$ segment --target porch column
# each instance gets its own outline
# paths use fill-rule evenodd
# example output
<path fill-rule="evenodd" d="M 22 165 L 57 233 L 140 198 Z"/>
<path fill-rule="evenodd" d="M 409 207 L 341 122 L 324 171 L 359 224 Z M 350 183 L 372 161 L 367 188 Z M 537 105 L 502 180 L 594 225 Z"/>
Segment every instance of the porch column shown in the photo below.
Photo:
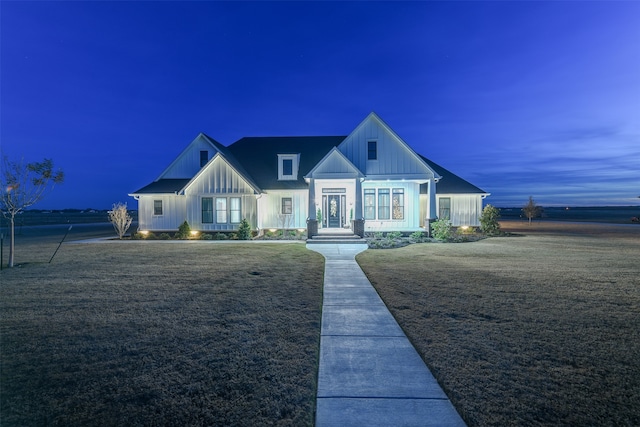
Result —
<path fill-rule="evenodd" d="M 318 234 L 318 225 L 316 213 L 315 200 L 315 183 L 313 178 L 310 178 L 309 186 L 308 203 L 308 207 L 307 232 L 307 238 L 309 239 Z"/>
<path fill-rule="evenodd" d="M 361 179 L 358 177 L 356 177 L 355 182 L 355 212 L 354 219 L 352 222 L 352 229 L 353 233 L 363 238 L 365 234 L 364 231 L 364 224 L 362 208 L 362 192 Z"/>
<path fill-rule="evenodd" d="M 308 210 L 309 208 L 308 219 L 311 220 L 317 220 L 315 202 L 315 182 L 314 178 L 310 178 L 309 186 L 308 205 L 309 205 Z"/>
<path fill-rule="evenodd" d="M 436 184 L 434 179 L 429 179 L 428 184 L 429 203 L 429 207 L 428 220 L 430 221 L 434 221 L 437 219 L 436 200 Z"/>
<path fill-rule="evenodd" d="M 362 203 L 362 189 L 361 182 L 360 178 L 356 178 L 355 187 L 355 211 L 354 220 L 363 220 Z"/>

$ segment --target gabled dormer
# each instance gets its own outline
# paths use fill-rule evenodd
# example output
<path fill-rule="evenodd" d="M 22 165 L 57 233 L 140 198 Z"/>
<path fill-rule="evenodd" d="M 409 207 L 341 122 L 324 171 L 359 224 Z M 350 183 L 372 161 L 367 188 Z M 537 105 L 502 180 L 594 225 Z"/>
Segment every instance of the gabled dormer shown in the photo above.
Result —
<path fill-rule="evenodd" d="M 378 116 L 372 111 L 338 147 L 342 154 L 370 179 L 408 179 L 422 181 L 434 178 L 438 179 L 439 175 L 405 142 Z"/>
<path fill-rule="evenodd" d="M 298 174 L 300 162 L 300 153 L 296 154 L 277 154 L 278 168 L 278 181 L 297 180 L 298 178 Z"/>

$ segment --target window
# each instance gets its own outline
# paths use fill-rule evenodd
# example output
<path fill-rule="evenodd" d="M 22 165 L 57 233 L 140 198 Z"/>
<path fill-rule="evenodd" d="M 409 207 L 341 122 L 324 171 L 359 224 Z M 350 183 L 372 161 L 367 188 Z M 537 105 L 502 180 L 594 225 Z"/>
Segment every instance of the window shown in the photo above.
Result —
<path fill-rule="evenodd" d="M 227 223 L 227 198 L 216 198 L 216 223 Z"/>
<path fill-rule="evenodd" d="M 389 189 L 378 189 L 378 219 L 382 220 L 386 219 L 390 219 L 390 193 Z"/>
<path fill-rule="evenodd" d="M 241 221 L 241 198 L 237 197 L 231 197 L 230 200 L 230 222 L 233 223 L 240 223 Z"/>
<path fill-rule="evenodd" d="M 440 198 L 439 201 L 439 219 L 450 219 L 451 198 Z"/>
<path fill-rule="evenodd" d="M 297 180 L 298 171 L 299 163 L 299 154 L 278 154 L 278 180 Z"/>
<path fill-rule="evenodd" d="M 213 223 L 213 198 L 209 197 L 204 197 L 206 198 L 202 198 L 202 223 Z"/>
<path fill-rule="evenodd" d="M 206 151 L 200 151 L 200 167 L 201 167 L 205 166 L 209 159 L 208 155 L 208 151 L 204 150 Z"/>
<path fill-rule="evenodd" d="M 375 219 L 375 189 L 364 189 L 364 220 L 371 220 Z"/>
<path fill-rule="evenodd" d="M 377 141 L 368 141 L 368 160 L 377 160 Z"/>
<path fill-rule="evenodd" d="M 163 207 L 162 200 L 154 200 L 154 208 L 153 213 L 155 215 L 163 215 Z"/>
<path fill-rule="evenodd" d="M 285 176 L 289 176 L 293 175 L 293 160 L 291 159 L 283 159 L 282 164 L 282 175 Z"/>
<path fill-rule="evenodd" d="M 292 198 L 288 197 L 289 198 L 282 198 L 281 203 L 281 213 L 284 214 L 292 214 Z"/>
<path fill-rule="evenodd" d="M 394 188 L 391 199 L 392 213 L 392 219 L 404 219 L 404 188 Z"/>

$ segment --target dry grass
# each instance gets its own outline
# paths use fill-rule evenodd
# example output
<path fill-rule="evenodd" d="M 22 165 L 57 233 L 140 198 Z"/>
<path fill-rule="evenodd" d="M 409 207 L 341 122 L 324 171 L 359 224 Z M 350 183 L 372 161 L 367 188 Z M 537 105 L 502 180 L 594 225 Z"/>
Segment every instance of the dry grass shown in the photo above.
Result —
<path fill-rule="evenodd" d="M 579 225 L 546 223 L 529 226 L 519 223 L 503 223 L 503 229 L 521 234 L 513 237 L 494 238 L 466 244 L 422 244 L 394 250 L 367 251 L 358 256 L 358 261 L 394 315 L 466 421 L 470 426 L 541 425 L 557 426 L 600 425 L 640 425 L 640 226 Z"/>
<path fill-rule="evenodd" d="M 299 244 L 214 244 L 203 242 L 129 242 L 64 245 L 52 264 L 46 264 L 61 236 L 44 239 L 21 239 L 17 261 L 23 266 L 0 272 L 1 349 L 0 382 L 1 426 L 60 425 L 68 426 L 93 425 L 251 425 L 313 425 L 322 297 L 323 258 Z"/>

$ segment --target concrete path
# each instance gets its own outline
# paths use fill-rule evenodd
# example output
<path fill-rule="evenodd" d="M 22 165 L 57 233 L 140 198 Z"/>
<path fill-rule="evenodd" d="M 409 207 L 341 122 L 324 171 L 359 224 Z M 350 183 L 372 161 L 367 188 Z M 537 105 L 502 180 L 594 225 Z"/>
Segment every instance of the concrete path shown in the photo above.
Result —
<path fill-rule="evenodd" d="M 355 261 L 355 256 L 367 248 L 366 244 L 308 244 L 308 248 L 326 256 L 317 403 L 316 426 L 466 426 L 424 363 Z"/>

